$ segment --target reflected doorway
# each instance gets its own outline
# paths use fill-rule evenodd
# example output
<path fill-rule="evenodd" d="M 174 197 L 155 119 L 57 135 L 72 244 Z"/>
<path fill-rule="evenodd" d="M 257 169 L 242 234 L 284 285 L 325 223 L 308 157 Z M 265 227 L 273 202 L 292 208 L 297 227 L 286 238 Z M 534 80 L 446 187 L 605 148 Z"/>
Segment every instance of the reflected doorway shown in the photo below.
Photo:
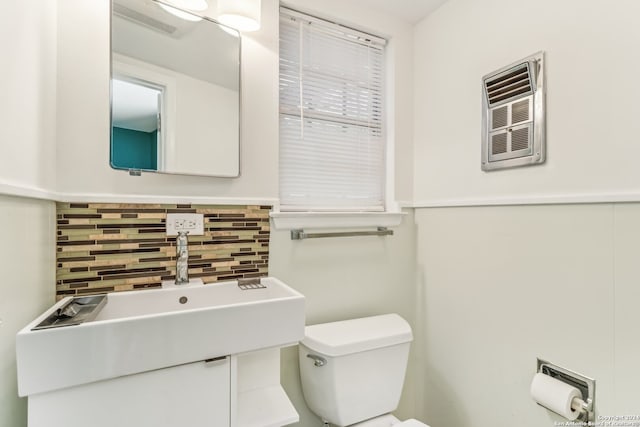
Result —
<path fill-rule="evenodd" d="M 162 120 L 161 116 L 163 97 L 163 88 L 146 81 L 116 77 L 114 76 L 112 83 L 112 127 L 111 164 L 116 168 L 158 171 L 162 166 Z"/>

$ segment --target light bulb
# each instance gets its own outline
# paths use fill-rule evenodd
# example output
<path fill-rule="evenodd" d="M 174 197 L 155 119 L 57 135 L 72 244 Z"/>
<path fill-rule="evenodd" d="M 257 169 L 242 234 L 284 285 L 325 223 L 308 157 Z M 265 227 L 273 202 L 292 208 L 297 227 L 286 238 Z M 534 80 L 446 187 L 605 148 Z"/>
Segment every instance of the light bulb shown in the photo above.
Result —
<path fill-rule="evenodd" d="M 246 32 L 258 30 L 260 28 L 261 0 L 218 0 L 218 21 L 235 29 Z"/>

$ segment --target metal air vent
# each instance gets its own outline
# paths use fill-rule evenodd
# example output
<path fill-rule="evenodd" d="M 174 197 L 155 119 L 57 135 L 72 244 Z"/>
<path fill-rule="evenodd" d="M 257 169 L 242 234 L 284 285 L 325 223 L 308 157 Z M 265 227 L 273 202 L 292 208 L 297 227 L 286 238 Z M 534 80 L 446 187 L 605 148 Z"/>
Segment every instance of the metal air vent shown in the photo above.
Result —
<path fill-rule="evenodd" d="M 482 168 L 484 171 L 542 163 L 545 159 L 545 119 L 544 105 L 545 101 L 544 80 L 543 52 L 536 54 L 484 76 L 482 80 L 483 95 L 482 152 Z"/>
<path fill-rule="evenodd" d="M 485 80 L 484 83 L 489 105 L 493 106 L 505 101 L 518 97 L 531 94 L 533 90 L 531 84 L 530 73 L 528 63 L 523 63 Z"/>

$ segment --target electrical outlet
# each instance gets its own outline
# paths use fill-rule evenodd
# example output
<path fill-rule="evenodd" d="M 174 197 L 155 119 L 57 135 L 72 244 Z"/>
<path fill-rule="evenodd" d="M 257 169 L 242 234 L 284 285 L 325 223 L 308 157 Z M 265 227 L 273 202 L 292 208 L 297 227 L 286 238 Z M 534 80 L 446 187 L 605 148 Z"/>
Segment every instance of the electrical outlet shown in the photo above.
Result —
<path fill-rule="evenodd" d="M 169 213 L 166 217 L 166 232 L 168 236 L 176 236 L 179 231 L 188 231 L 189 235 L 204 235 L 203 218 L 203 214 L 193 214 Z"/>

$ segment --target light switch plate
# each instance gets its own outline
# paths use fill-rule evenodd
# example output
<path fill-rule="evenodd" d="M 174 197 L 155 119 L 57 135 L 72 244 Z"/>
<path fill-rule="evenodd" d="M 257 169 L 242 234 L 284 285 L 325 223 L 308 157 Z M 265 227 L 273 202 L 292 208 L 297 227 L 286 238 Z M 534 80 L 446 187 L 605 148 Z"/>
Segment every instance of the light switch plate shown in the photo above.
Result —
<path fill-rule="evenodd" d="M 169 236 L 176 236 L 179 231 L 188 231 L 188 235 L 204 235 L 203 214 L 197 214 L 189 213 L 185 214 L 179 213 L 168 213 L 166 217 L 166 234 Z"/>

